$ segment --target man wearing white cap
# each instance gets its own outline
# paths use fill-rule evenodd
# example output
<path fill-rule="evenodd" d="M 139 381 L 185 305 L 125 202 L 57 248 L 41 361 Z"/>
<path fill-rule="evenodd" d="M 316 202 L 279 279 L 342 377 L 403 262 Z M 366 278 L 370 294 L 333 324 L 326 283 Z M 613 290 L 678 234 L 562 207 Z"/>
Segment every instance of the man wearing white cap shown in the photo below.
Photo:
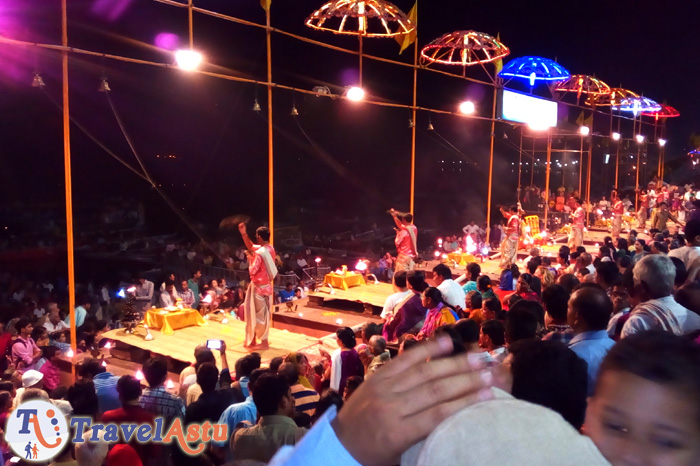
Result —
<path fill-rule="evenodd" d="M 17 390 L 16 395 L 13 402 L 13 409 L 17 407 L 17 405 L 22 398 L 24 391 L 32 388 L 43 389 L 43 374 L 40 372 L 32 369 L 26 371 L 22 376 L 22 387 Z"/>

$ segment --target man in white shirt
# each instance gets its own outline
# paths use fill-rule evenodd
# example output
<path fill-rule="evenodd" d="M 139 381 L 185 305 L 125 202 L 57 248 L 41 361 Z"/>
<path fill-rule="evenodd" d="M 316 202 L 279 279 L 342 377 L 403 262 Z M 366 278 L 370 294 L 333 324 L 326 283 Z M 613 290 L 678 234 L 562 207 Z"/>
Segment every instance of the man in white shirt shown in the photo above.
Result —
<path fill-rule="evenodd" d="M 138 283 L 136 287 L 135 293 L 136 305 L 137 310 L 144 312 L 151 307 L 153 299 L 154 291 L 154 283 L 142 277 L 138 277 Z"/>
<path fill-rule="evenodd" d="M 582 265 L 589 270 L 589 272 L 595 276 L 596 272 L 596 270 L 593 264 L 593 260 L 591 255 L 589 253 L 585 252 L 580 255 L 582 261 Z"/>
<path fill-rule="evenodd" d="M 694 281 L 696 277 L 698 269 L 700 269 L 700 221 L 696 220 L 691 220 L 686 225 L 684 229 L 687 244 L 683 247 L 671 250 L 667 256 L 680 259 L 685 264 L 686 268 L 689 273 L 688 282 Z"/>
<path fill-rule="evenodd" d="M 469 236 L 473 234 L 478 234 L 480 229 L 478 225 L 476 225 L 474 221 L 471 221 L 468 226 L 463 227 L 462 231 L 463 231 L 465 235 Z"/>
<path fill-rule="evenodd" d="M 452 273 L 449 267 L 444 264 L 438 264 L 433 269 L 433 280 L 440 291 L 441 291 L 444 301 L 451 306 L 455 308 L 464 309 L 466 300 L 466 293 L 459 284 L 452 279 Z"/>
<path fill-rule="evenodd" d="M 393 277 L 393 283 L 394 293 L 386 298 L 384 306 L 380 317 L 386 320 L 391 318 L 394 314 L 394 310 L 398 304 L 406 298 L 411 292 L 407 288 L 407 272 L 402 270 L 395 273 Z"/>
<path fill-rule="evenodd" d="M 52 302 L 47 305 L 48 311 L 47 310 L 48 318 L 42 325 L 46 330 L 50 334 L 51 334 L 65 330 L 69 328 L 67 324 L 60 319 L 60 311 L 58 307 L 57 303 Z"/>
<path fill-rule="evenodd" d="M 635 292 L 640 298 L 641 303 L 634 307 L 629 318 L 622 328 L 621 338 L 625 338 L 631 335 L 653 329 L 666 331 L 678 335 L 686 335 L 700 328 L 700 316 L 682 306 L 676 302 L 673 295 L 676 270 L 672 260 L 664 255 L 654 254 L 643 257 L 635 266 L 633 273 Z"/>

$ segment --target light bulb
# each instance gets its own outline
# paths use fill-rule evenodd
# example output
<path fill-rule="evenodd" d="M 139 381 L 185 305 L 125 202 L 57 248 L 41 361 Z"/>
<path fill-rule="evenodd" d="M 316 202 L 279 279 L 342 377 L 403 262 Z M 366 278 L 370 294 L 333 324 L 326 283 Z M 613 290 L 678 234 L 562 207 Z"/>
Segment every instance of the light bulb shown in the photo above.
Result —
<path fill-rule="evenodd" d="M 356 102 L 362 101 L 365 97 L 365 91 L 361 88 L 356 86 L 352 86 L 354 87 L 351 87 L 347 90 L 346 95 L 347 99 L 351 101 Z"/>
<path fill-rule="evenodd" d="M 176 62 L 179 68 L 185 71 L 191 71 L 195 70 L 199 67 L 203 60 L 202 54 L 196 51 L 187 49 L 184 49 L 176 51 L 175 56 Z"/>

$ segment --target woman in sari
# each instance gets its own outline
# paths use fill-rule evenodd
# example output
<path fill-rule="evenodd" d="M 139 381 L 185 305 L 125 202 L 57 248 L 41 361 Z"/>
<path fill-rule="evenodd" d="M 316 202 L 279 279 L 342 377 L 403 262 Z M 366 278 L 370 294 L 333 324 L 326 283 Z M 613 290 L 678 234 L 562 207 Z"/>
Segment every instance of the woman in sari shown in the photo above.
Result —
<path fill-rule="evenodd" d="M 291 352 L 285 357 L 285 362 L 291 363 L 295 365 L 299 373 L 298 383 L 309 389 L 313 390 L 315 386 L 311 383 L 315 381 L 315 375 L 309 363 L 307 356 L 303 353 Z M 308 380 L 311 376 L 312 381 Z"/>
<path fill-rule="evenodd" d="M 422 297 L 422 306 L 428 309 L 423 327 L 418 335 L 418 339 L 422 339 L 431 338 L 439 327 L 455 323 L 457 319 L 451 308 L 444 302 L 441 291 L 434 287 L 430 287 L 423 292 Z"/>

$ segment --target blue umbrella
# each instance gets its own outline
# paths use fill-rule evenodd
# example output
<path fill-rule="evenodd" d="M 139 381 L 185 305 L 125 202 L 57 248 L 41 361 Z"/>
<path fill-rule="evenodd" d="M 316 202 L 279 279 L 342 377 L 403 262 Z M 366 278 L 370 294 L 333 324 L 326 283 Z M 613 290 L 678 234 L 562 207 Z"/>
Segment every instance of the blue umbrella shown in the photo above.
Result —
<path fill-rule="evenodd" d="M 546 58 L 534 56 L 523 56 L 510 61 L 505 65 L 499 75 L 502 78 L 517 78 L 528 79 L 531 86 L 534 86 L 535 82 L 539 80 L 544 81 L 562 81 L 570 78 L 570 72 L 554 61 Z"/>

